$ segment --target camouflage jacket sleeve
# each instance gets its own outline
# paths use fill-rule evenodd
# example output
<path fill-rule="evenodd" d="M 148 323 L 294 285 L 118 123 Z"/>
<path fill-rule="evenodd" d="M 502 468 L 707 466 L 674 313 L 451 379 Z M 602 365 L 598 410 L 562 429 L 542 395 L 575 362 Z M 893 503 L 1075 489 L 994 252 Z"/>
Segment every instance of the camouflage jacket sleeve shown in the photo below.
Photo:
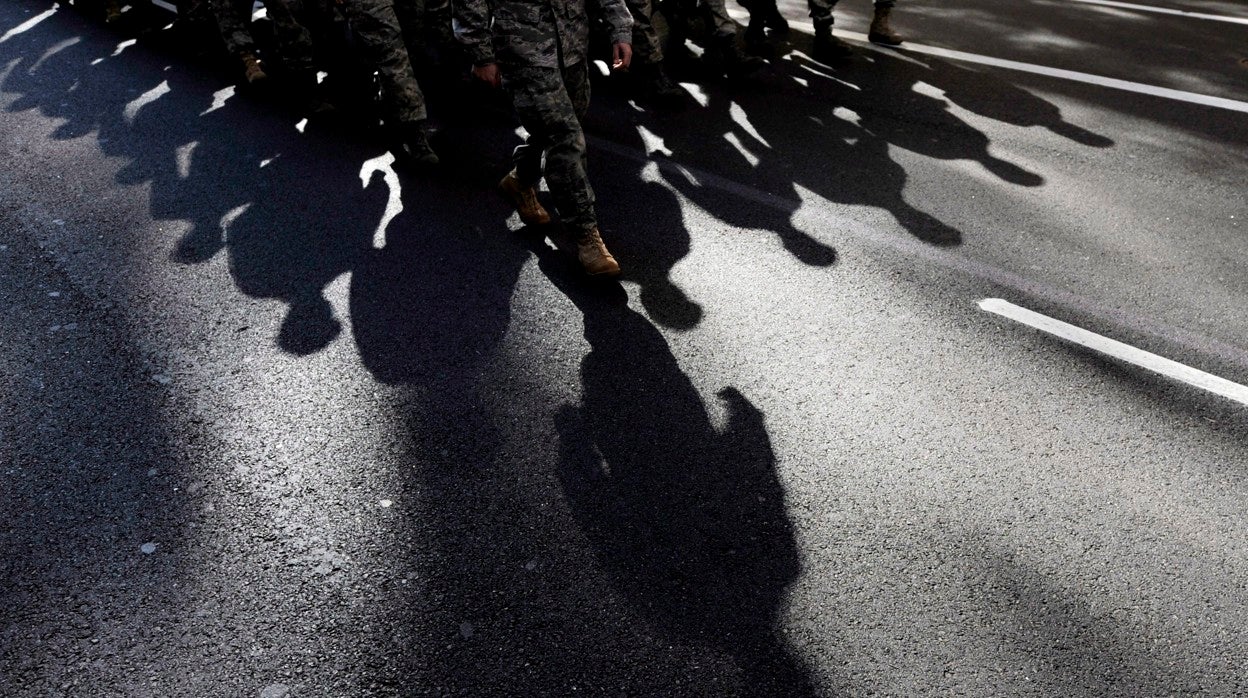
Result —
<path fill-rule="evenodd" d="M 633 21 L 624 0 L 593 0 L 599 7 L 610 28 L 610 36 L 612 44 L 619 43 L 632 43 L 632 29 Z"/>
<path fill-rule="evenodd" d="M 491 0 L 453 0 L 453 23 L 455 36 L 474 65 L 483 65 L 496 62 L 493 44 Z"/>

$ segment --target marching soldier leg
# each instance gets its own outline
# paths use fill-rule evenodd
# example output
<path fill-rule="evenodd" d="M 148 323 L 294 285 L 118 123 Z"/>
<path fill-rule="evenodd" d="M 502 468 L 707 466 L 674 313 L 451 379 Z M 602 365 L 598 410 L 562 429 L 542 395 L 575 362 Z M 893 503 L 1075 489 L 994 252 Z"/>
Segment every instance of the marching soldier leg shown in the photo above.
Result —
<path fill-rule="evenodd" d="M 414 74 L 401 29 L 392 0 L 352 0 L 348 5 L 356 32 L 365 49 L 369 62 L 376 67 L 380 79 L 386 113 L 387 128 L 391 136 L 393 154 L 401 163 L 425 167 L 437 165 L 438 159 L 428 142 L 425 100 Z"/>

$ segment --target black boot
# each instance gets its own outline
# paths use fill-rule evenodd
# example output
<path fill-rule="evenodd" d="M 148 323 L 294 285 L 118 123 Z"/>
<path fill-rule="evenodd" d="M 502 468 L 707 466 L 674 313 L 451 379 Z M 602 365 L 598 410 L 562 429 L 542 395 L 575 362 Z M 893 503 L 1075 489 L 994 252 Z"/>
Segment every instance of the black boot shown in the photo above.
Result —
<path fill-rule="evenodd" d="M 322 97 L 316 71 L 299 71 L 291 74 L 290 78 L 289 93 L 297 111 L 302 115 L 313 119 L 330 115 L 334 112 L 334 106 Z"/>
<path fill-rule="evenodd" d="M 429 144 L 427 123 L 422 120 L 409 123 L 401 124 L 392 132 L 390 149 L 395 158 L 396 164 L 401 167 L 408 167 L 425 170 L 435 167 L 440 163 L 437 155 Z"/>
<path fill-rule="evenodd" d="M 749 21 L 744 33 L 743 38 L 747 49 L 750 53 L 759 54 L 767 51 L 766 21 L 761 12 L 751 11 Z"/>
<path fill-rule="evenodd" d="M 780 12 L 774 0 L 752 0 L 749 4 L 741 3 L 749 9 L 750 15 L 749 22 L 743 36 L 747 51 L 757 54 L 764 55 L 771 52 L 771 46 L 767 43 L 768 39 L 780 35 L 787 34 L 790 30 L 789 24 Z"/>
<path fill-rule="evenodd" d="M 705 55 L 710 63 L 732 80 L 747 78 L 757 74 L 766 67 L 766 62 L 755 56 L 745 56 L 736 45 L 735 35 L 713 37 L 712 42 Z"/>
<path fill-rule="evenodd" d="M 656 101 L 669 104 L 683 101 L 686 95 L 685 91 L 669 78 L 661 63 L 650 63 L 637 66 L 634 70 L 638 87 L 643 95 Z"/>
<path fill-rule="evenodd" d="M 843 61 L 853 56 L 854 52 L 848 45 L 832 34 L 831 24 L 821 26 L 817 25 L 814 38 L 813 51 L 815 59 L 824 62 L 834 62 Z"/>
<path fill-rule="evenodd" d="M 766 27 L 771 30 L 773 34 L 780 35 L 789 34 L 790 28 L 789 23 L 774 4 L 773 4 L 765 18 Z"/>

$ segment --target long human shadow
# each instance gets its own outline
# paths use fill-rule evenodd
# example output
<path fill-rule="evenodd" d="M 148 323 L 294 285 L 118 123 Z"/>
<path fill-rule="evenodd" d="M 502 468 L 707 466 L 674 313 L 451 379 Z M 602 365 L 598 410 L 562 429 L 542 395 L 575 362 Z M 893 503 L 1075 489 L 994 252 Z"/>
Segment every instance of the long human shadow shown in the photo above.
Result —
<path fill-rule="evenodd" d="M 581 363 L 582 403 L 562 406 L 554 417 L 560 443 L 559 477 L 569 509 L 619 594 L 645 619 L 653 631 L 670 641 L 706 647 L 729 655 L 738 668 L 744 693 L 756 695 L 813 695 L 809 673 L 777 632 L 777 618 L 787 588 L 800 573 L 800 558 L 762 413 L 740 391 L 727 386 L 717 394 L 728 414 L 725 426 L 716 428 L 704 403 L 656 327 L 627 305 L 627 296 L 619 285 L 590 286 L 572 277 L 569 265 L 543 242 L 533 246 L 543 272 L 581 311 L 590 352 Z"/>
<path fill-rule="evenodd" d="M 403 177 L 403 212 L 387 227 L 381 247 L 374 247 L 375 229 L 389 196 L 376 176 L 360 181 L 359 161 L 373 153 L 366 144 L 338 144 L 315 133 L 301 135 L 236 98 L 217 105 L 212 81 L 188 76 L 175 65 L 163 70 L 142 62 L 126 80 L 127 67 L 108 60 L 112 44 L 96 41 L 81 55 L 69 44 L 45 60 L 56 89 L 24 83 L 39 76 L 9 73 L 5 87 L 23 93 L 18 108 L 38 108 L 51 115 L 69 116 L 66 139 L 98 131 L 104 153 L 125 159 L 118 183 L 151 186 L 153 215 L 187 224 L 167 239 L 173 260 L 188 263 L 224 258 L 239 289 L 248 296 L 278 299 L 289 307 L 276 343 L 296 355 L 317 351 L 338 334 L 344 318 L 334 317 L 324 294 L 329 282 L 350 271 L 350 322 L 363 363 L 381 383 L 402 388 L 399 416 L 410 427 L 400 449 L 417 455 L 410 485 L 430 500 L 431 521 L 411 521 L 411 529 L 428 535 L 402 543 L 415 549 L 435 548 L 435 568 L 421 568 L 446 599 L 414 610 L 412 627 L 425 627 L 419 618 L 429 615 L 507 620 L 518 602 L 535 607 L 518 618 L 523 636 L 499 652 L 495 648 L 458 658 L 437 657 L 441 638 L 422 637 L 416 646 L 396 645 L 393 653 L 443 681 L 501 687 L 524 675 L 519 667 L 526 656 L 544 659 L 547 685 L 554 689 L 580 679 L 586 667 L 610 668 L 621 655 L 602 651 L 607 641 L 623 652 L 631 639 L 599 605 L 597 589 L 588 589 L 571 605 L 565 577 L 554 575 L 535 590 L 526 570 L 501 572 L 496 561 L 516 548 L 552 548 L 565 538 L 566 518 L 542 521 L 553 529 L 519 526 L 512 504 L 523 489 L 511 481 L 518 466 L 541 466 L 541 461 L 516 452 L 509 425 L 499 424 L 499 401 L 523 406 L 516 419 L 547 419 L 533 399 L 509 391 L 517 386 L 490 372 L 510 324 L 512 294 L 529 253 L 509 236 L 502 221 L 511 214 L 501 202 L 483 205 L 479 185 L 430 184 Z M 771 639 L 746 639 L 713 645 L 752 666 L 780 666 L 773 673 L 788 676 L 787 657 Z M 600 582 L 574 561 L 588 554 L 573 550 L 568 559 L 551 561 L 563 571 Z M 105 82 L 111 78 L 116 89 L 81 90 L 73 86 L 83 80 Z M 30 42 L 19 46 L 39 58 L 57 43 Z M 772 638 L 760 617 L 740 630 Z M 779 592 L 753 596 L 775 610 Z M 649 617 L 628 598 L 626 617 Z M 664 671 L 676 676 L 687 670 L 668 658 Z M 674 367 L 669 351 L 658 360 Z"/>
<path fill-rule="evenodd" d="M 362 362 L 376 380 L 393 390 L 400 445 L 394 450 L 401 463 L 394 488 L 406 496 L 414 515 L 402 523 L 405 565 L 419 571 L 421 583 L 401 609 L 402 625 L 420 633 L 420 640 L 392 647 L 406 684 L 438 687 L 445 693 L 551 692 L 566 688 L 582 668 L 571 658 L 592 651 L 569 633 L 550 631 L 574 624 L 559 606 L 559 589 L 543 589 L 523 563 L 548 546 L 546 527 L 531 524 L 533 512 L 525 505 L 528 473 L 540 471 L 541 444 L 514 441 L 513 432 L 542 419 L 541 406 L 506 373 L 503 343 L 512 324 L 513 293 L 529 253 L 515 242 L 505 223 L 511 212 L 501 200 L 482 199 L 477 186 L 442 185 L 404 188 L 404 209 L 385 229 L 384 244 L 361 255 L 353 272 L 349 294 L 352 332 Z"/>
<path fill-rule="evenodd" d="M 1022 186 L 1041 186 L 1043 178 L 989 152 L 989 137 L 952 112 L 950 104 L 998 122 L 1025 127 L 1041 127 L 1086 147 L 1105 148 L 1114 145 L 1114 140 L 1065 120 L 1058 108 L 1046 100 L 997 76 L 930 56 L 916 56 L 872 47 L 861 51 L 854 59 L 833 67 L 817 63 L 798 51 L 788 54 L 784 60 L 795 72 L 842 80 L 859 88 L 845 92 L 841 103 L 859 115 L 862 128 L 899 147 L 937 159 L 975 161 L 1004 182 Z"/>
<path fill-rule="evenodd" d="M 365 254 L 353 270 L 350 294 L 351 324 L 363 363 L 380 382 L 395 387 L 404 420 L 406 491 L 421 502 L 419 520 L 410 520 L 412 564 L 424 570 L 421 596 L 413 596 L 411 626 L 457 629 L 457 634 L 399 648 L 411 679 L 448 690 L 541 692 L 612 686 L 653 687 L 691 670 L 677 656 L 657 660 L 653 676 L 638 677 L 617 665 L 638 660 L 637 639 L 697 647 L 725 660 L 740 673 L 720 680 L 738 695 L 814 695 L 809 674 L 778 634 L 776 620 L 786 591 L 801 567 L 762 414 L 739 392 L 728 387 L 719 394 L 731 417 L 719 429 L 656 327 L 624 303 L 619 285 L 603 288 L 582 279 L 571 256 L 550 248 L 538 230 L 506 231 L 502 223 L 511 213 L 501 202 L 483 204 L 474 187 L 445 185 L 404 190 L 404 211 L 387 226 L 384 245 Z M 506 337 L 551 324 L 560 313 L 513 319 L 521 271 L 536 253 L 542 273 L 582 312 L 591 353 L 582 362 L 583 405 L 559 405 L 523 389 L 528 377 L 509 373 L 507 365 L 557 381 L 537 365 L 521 368 L 544 353 L 565 355 L 565 348 L 538 342 L 509 360 Z M 533 430 L 553 419 L 557 445 L 541 446 Z M 562 494 L 572 519 L 547 507 Z M 599 478 L 603 458 L 615 479 Z"/>
<path fill-rule="evenodd" d="M 597 211 L 607 243 L 623 269 L 623 278 L 640 285 L 640 300 L 650 318 L 663 326 L 686 331 L 696 326 L 703 316 L 703 307 L 672 279 L 672 269 L 691 250 L 691 237 L 679 199 L 661 180 L 656 169 L 644 159 L 603 152 L 591 147 L 590 158 L 591 175 L 598 198 Z M 608 82 L 599 80 L 594 105 L 587 118 L 586 131 L 609 138 L 631 152 L 645 152 L 645 144 L 631 119 L 626 118 L 632 110 L 625 100 L 626 94 Z"/>
<path fill-rule="evenodd" d="M 277 299 L 289 306 L 275 341 L 283 349 L 301 356 L 320 350 L 337 336 L 341 327 L 324 295 L 325 286 L 352 268 L 359 255 L 370 246 L 376 222 L 385 210 L 387 194 L 377 181 L 360 182 L 358 163 L 371 151 L 360 143 L 336 144 L 331 134 L 296 131 L 293 119 L 284 119 L 226 86 L 214 92 L 212 82 L 181 67 L 165 71 L 152 99 L 136 109 L 134 101 L 100 128 L 104 152 L 128 158 L 118 174 L 119 184 L 149 184 L 151 215 L 176 222 L 176 237 L 170 240 L 170 258 L 179 264 L 201 264 L 225 252 L 237 289 L 252 297 Z M 309 187 L 308 172 L 316 172 L 315 182 Z"/>
<path fill-rule="evenodd" d="M 417 185 L 404 188 L 403 211 L 387 225 L 383 244 L 360 255 L 352 279 L 350 305 L 354 338 L 365 366 L 383 383 L 420 386 L 454 399 L 472 387 L 509 325 L 512 292 L 527 253 L 510 238 L 505 222 L 510 213 L 500 198 L 483 201 L 474 186 L 444 184 L 431 187 Z"/>
<path fill-rule="evenodd" d="M 1044 127 L 1081 145 L 1100 148 L 1114 144 L 1110 139 L 1064 120 L 1056 106 L 1006 81 L 943 61 L 865 49 L 854 59 L 831 67 L 810 59 L 809 39 L 795 36 L 791 43 L 782 43 L 766 87 L 745 90 L 703 89 L 699 106 L 675 117 L 648 113 L 641 124 L 662 138 L 673 167 L 664 168 L 669 184 L 710 213 L 731 224 L 774 231 L 797 258 L 817 264 L 819 247 L 791 221 L 805 190 L 831 202 L 876 207 L 890 213 L 904 229 L 920 240 L 937 245 L 957 245 L 963 234 L 903 197 L 910 173 L 890 155 L 890 148 L 902 148 L 934 159 L 974 161 L 1007 186 L 1036 187 L 1045 183 L 1042 177 L 992 152 L 988 136 L 950 108 L 952 104 L 984 117 L 1014 125 Z M 759 205 L 758 200 L 732 196 L 681 171 L 684 166 L 696 167 L 775 197 L 776 205 Z"/>
<path fill-rule="evenodd" d="M 829 202 L 876 207 L 890 213 L 907 232 L 925 242 L 943 246 L 960 244 L 962 233 L 906 201 L 903 194 L 909 173 L 889 156 L 887 141 L 836 116 L 836 110 L 850 89 L 833 78 L 816 74 L 803 78 L 805 86 L 791 80 L 774 80 L 763 90 L 728 92 L 706 89 L 703 104 L 683 121 L 658 115 L 646 122 L 647 128 L 660 136 L 670 153 L 664 160 L 676 166 L 664 168 L 666 182 L 707 212 L 733 226 L 772 231 L 795 258 L 811 266 L 828 266 L 836 256 L 830 244 L 800 228 L 794 219 L 803 199 L 802 188 Z M 756 198 L 736 196 L 681 170 L 690 167 L 717 175 L 772 197 L 775 203 L 762 205 Z"/>
<path fill-rule="evenodd" d="M 132 46 L 137 37 L 152 37 L 138 16 L 108 29 L 85 22 L 79 13 L 62 8 L 46 24 L 73 28 L 74 36 L 41 49 L 33 43 L 45 34 L 38 30 L 13 36 L 3 48 L 17 52 L 36 65 L 17 63 L 4 79 L 3 90 L 19 95 L 8 107 L 9 112 L 36 108 L 45 115 L 63 120 L 51 136 L 61 141 L 91 136 L 104 155 L 123 159 L 116 178 L 119 185 L 148 185 L 152 217 L 171 222 L 170 257 L 181 263 L 204 263 L 225 248 L 222 223 L 261 199 L 267 180 L 259 165 L 290 145 L 290 124 L 278 124 L 262 107 L 238 92 L 208 64 L 187 63 L 187 52 L 152 46 L 155 40 Z M 157 52 L 135 60 L 134 53 L 153 50 Z M 163 71 L 152 64 L 157 61 L 168 63 Z"/>
<path fill-rule="evenodd" d="M 292 354 L 305 355 L 319 351 L 340 335 L 343 318 L 338 318 L 325 293 L 329 283 L 360 266 L 372 247 L 378 221 L 382 219 L 390 195 L 380 173 L 375 172 L 362 181 L 358 160 L 331 151 L 330 143 L 309 138 L 290 143 L 289 148 L 255 176 L 263 178 L 261 198 L 225 226 L 224 242 L 236 288 L 253 297 L 279 299 L 288 307 L 277 337 L 277 345 Z M 309 187 L 308 172 L 316 172 L 315 182 Z"/>

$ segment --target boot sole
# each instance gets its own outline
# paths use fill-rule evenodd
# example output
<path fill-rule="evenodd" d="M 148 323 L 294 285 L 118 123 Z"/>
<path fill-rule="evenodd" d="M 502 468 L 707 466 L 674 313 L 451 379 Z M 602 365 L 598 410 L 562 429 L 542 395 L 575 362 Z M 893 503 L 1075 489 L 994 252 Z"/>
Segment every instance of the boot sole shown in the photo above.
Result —
<path fill-rule="evenodd" d="M 586 273 L 589 277 L 597 279 L 617 278 L 621 273 L 621 271 L 618 267 L 614 269 L 597 272 L 592 272 L 586 271 Z"/>

